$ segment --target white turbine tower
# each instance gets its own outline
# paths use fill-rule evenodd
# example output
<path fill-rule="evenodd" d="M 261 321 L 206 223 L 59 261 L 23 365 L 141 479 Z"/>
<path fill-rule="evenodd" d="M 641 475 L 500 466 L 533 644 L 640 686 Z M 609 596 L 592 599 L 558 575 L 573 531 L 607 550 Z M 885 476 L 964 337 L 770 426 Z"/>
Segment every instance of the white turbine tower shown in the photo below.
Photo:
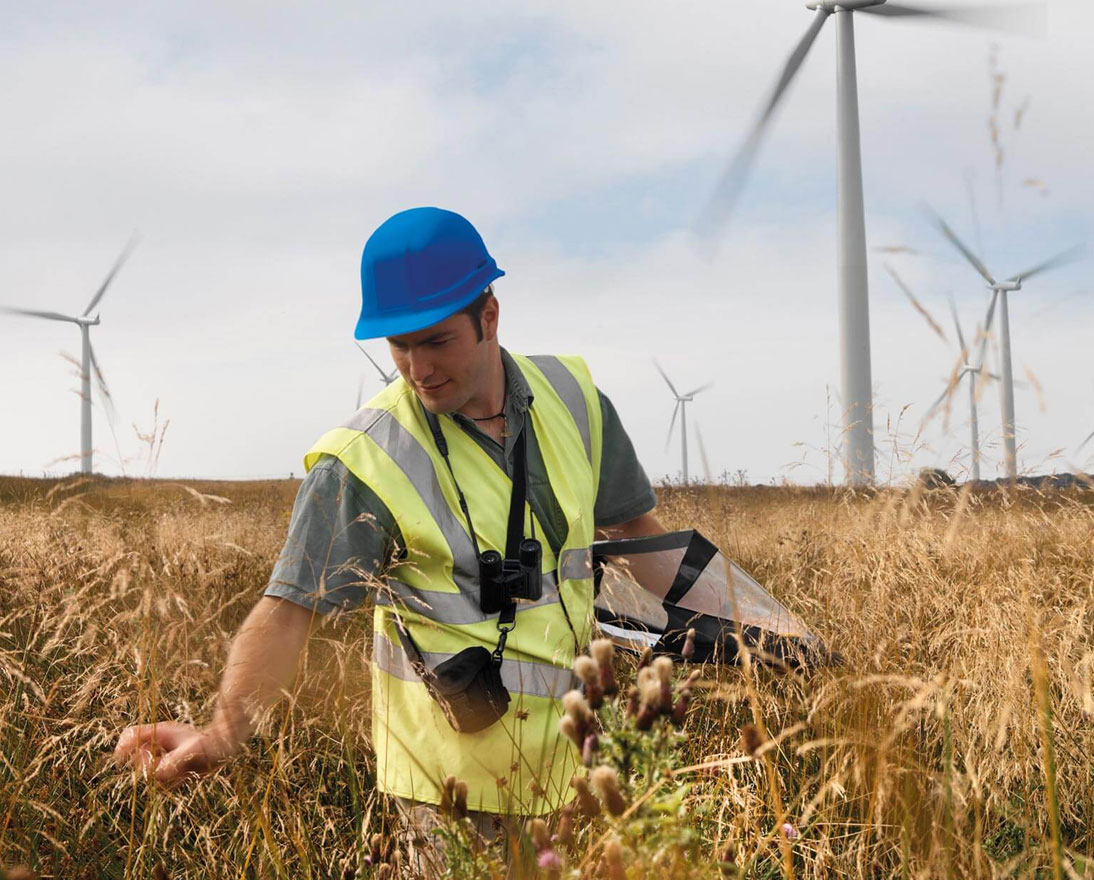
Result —
<path fill-rule="evenodd" d="M 932 217 L 942 233 L 985 280 L 992 294 L 985 322 L 984 338 L 981 343 L 979 361 L 983 363 L 987 339 L 997 305 L 1000 317 L 1000 327 L 1003 430 L 1005 450 L 1005 465 L 1008 479 L 1013 480 L 1017 479 L 1014 391 L 1009 322 L 1008 293 L 1021 291 L 1023 282 L 1036 275 L 1077 259 L 1085 249 L 1081 246 L 1075 246 L 1005 280 L 997 281 L 988 271 L 984 265 L 937 213 Z"/>
<path fill-rule="evenodd" d="M 81 473 L 91 474 L 93 467 L 91 397 L 91 369 L 94 368 L 97 384 L 109 419 L 113 416 L 112 399 L 90 340 L 90 327 L 100 324 L 100 316 L 97 312 L 93 318 L 88 316 L 99 304 L 113 280 L 131 253 L 137 242 L 136 235 L 127 244 L 104 280 L 81 315 L 72 316 L 54 312 L 6 306 L 0 306 L 0 310 L 6 313 L 72 323 L 79 327 L 81 334 L 81 358 L 80 362 L 81 390 L 81 434 L 80 451 Z"/>
<path fill-rule="evenodd" d="M 682 477 L 685 484 L 689 483 L 687 428 L 686 405 L 693 400 L 694 396 L 704 390 L 708 389 L 714 383 L 708 383 L 682 395 L 675 388 L 662 368 L 655 360 L 654 364 L 675 397 L 676 401 L 666 440 L 666 450 L 670 442 L 677 415 L 681 416 Z"/>
<path fill-rule="evenodd" d="M 874 453 L 868 294 L 862 176 L 853 16 L 856 12 L 893 18 L 936 19 L 1011 28 L 1031 21 L 1033 13 L 1044 10 L 1040 5 L 991 7 L 925 8 L 880 0 L 822 0 L 805 4 L 816 13 L 812 23 L 792 52 L 756 122 L 723 177 L 699 224 L 708 231 L 724 224 L 739 193 L 769 121 L 829 16 L 836 18 L 836 58 L 838 154 L 838 245 L 837 250 L 839 327 L 841 358 L 841 392 L 844 409 L 845 477 L 851 485 L 870 484 L 874 477 Z"/>

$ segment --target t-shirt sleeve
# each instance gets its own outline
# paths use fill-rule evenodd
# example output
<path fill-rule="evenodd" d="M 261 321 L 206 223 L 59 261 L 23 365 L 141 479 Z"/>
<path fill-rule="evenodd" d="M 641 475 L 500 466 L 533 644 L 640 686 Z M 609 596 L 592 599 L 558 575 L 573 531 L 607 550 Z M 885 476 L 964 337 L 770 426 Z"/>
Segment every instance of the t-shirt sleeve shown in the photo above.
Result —
<path fill-rule="evenodd" d="M 286 541 L 273 570 L 265 595 L 281 597 L 321 614 L 351 609 L 360 605 L 390 559 L 396 528 L 389 510 L 373 492 L 333 456 L 323 456 L 309 472 L 301 485 L 295 500 Z"/>
<path fill-rule="evenodd" d="M 603 437 L 599 487 L 594 510 L 595 526 L 600 527 L 620 524 L 650 511 L 656 506 L 657 499 L 649 480 L 637 458 L 632 444 L 611 401 L 598 389 L 603 425 Z"/>

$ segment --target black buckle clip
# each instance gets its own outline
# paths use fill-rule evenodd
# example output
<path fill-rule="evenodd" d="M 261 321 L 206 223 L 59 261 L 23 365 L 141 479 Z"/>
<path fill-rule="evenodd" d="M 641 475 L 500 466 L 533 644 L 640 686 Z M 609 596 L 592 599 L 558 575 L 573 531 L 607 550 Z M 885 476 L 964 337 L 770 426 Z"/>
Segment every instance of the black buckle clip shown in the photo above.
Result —
<path fill-rule="evenodd" d="M 515 628 L 515 621 L 516 607 L 515 603 L 510 603 L 500 614 L 498 619 L 497 626 L 499 633 L 499 639 L 496 647 L 492 655 L 493 662 L 495 666 L 500 666 L 502 662 L 502 657 L 509 633 Z"/>

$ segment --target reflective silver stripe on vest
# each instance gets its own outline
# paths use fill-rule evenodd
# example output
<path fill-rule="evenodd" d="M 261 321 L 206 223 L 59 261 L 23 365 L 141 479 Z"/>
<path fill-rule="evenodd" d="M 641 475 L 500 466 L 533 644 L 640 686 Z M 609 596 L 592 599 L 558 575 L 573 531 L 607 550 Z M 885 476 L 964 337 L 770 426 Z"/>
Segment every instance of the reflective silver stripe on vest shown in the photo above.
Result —
<path fill-rule="evenodd" d="M 475 624 L 498 617 L 497 613 L 486 615 L 481 610 L 478 589 L 473 594 L 462 592 L 457 593 L 422 590 L 390 577 L 387 581 L 387 588 L 379 591 L 376 600 L 377 604 L 391 606 L 397 603 L 400 607 L 439 623 L 455 625 Z M 543 573 L 543 596 L 535 602 L 517 602 L 517 613 L 560 602 L 557 583 L 554 573 Z"/>
<path fill-rule="evenodd" d="M 592 578 L 593 574 L 591 548 L 572 548 L 562 551 L 559 569 L 559 577 L 563 580 Z"/>
<path fill-rule="evenodd" d="M 592 452 L 590 428 L 585 396 L 577 380 L 570 371 L 556 356 L 538 355 L 529 358 L 542 372 L 573 417 L 583 442 L 587 457 L 592 463 Z"/>
<path fill-rule="evenodd" d="M 477 604 L 478 590 L 478 576 L 477 561 L 470 537 L 449 506 L 442 492 L 431 457 L 414 436 L 389 411 L 367 408 L 358 411 L 343 427 L 364 432 L 382 449 L 405 474 L 435 520 L 451 550 L 453 559 L 453 578 L 461 590 L 473 591 Z"/>
<path fill-rule="evenodd" d="M 505 657 L 501 667 L 501 679 L 511 694 L 523 694 L 560 699 L 562 695 L 576 686 L 576 679 L 570 670 L 547 664 L 513 660 Z M 405 681 L 421 681 L 405 651 L 377 632 L 373 644 L 373 661 L 381 671 Z M 423 652 L 424 661 L 431 669 L 451 658 L 454 654 L 435 652 Z"/>

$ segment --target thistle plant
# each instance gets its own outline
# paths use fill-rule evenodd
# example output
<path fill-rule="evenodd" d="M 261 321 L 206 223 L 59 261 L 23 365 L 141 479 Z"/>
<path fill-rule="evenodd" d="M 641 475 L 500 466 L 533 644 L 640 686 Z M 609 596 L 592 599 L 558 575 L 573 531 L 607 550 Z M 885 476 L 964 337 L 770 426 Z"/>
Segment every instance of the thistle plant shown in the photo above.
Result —
<path fill-rule="evenodd" d="M 623 692 L 616 677 L 614 647 L 609 639 L 594 640 L 589 655 L 576 658 L 573 668 L 582 688 L 565 694 L 560 729 L 580 752 L 583 768 L 570 780 L 575 799 L 563 813 L 564 834 L 557 834 L 546 849 L 533 841 L 541 855 L 538 864 L 553 877 L 605 877 L 646 876 L 655 871 L 667 877 L 700 876 L 699 838 L 688 818 L 685 804 L 690 785 L 675 774 L 686 735 L 683 729 L 699 672 L 678 676 L 674 662 L 666 656 L 653 658 L 648 650 L 638 661 L 635 683 Z M 575 812 L 587 819 L 575 844 L 571 821 Z M 694 630 L 690 630 L 685 641 L 685 655 L 694 650 Z M 569 858 L 570 851 L 582 854 L 580 858 Z"/>

